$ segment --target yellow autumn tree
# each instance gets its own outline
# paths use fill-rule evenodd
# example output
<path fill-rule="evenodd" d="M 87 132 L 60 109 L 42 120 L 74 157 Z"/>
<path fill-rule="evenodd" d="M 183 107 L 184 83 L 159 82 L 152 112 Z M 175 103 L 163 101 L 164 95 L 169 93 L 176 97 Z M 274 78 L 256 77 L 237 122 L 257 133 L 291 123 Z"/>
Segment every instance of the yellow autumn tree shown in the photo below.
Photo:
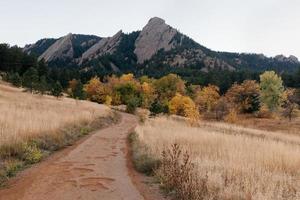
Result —
<path fill-rule="evenodd" d="M 169 110 L 170 114 L 173 114 L 182 116 L 187 117 L 193 120 L 195 120 L 199 119 L 199 113 L 194 102 L 193 101 L 190 97 L 181 95 L 181 94 L 178 93 L 170 100 L 169 105 Z"/>
<path fill-rule="evenodd" d="M 150 83 L 145 82 L 141 84 L 141 89 L 142 105 L 140 105 L 144 108 L 149 108 L 154 101 L 156 97 L 155 91 L 153 87 Z"/>
<path fill-rule="evenodd" d="M 208 86 L 201 89 L 197 94 L 195 100 L 196 104 L 201 112 L 210 112 L 213 110 L 217 103 L 220 98 L 219 89 L 217 86 L 213 85 L 208 85 Z"/>
<path fill-rule="evenodd" d="M 104 103 L 106 100 L 107 92 L 105 91 L 105 87 L 103 83 L 102 83 L 98 77 L 93 77 L 84 87 L 84 89 L 87 95 L 87 98 L 91 101 L 97 102 L 100 103 Z"/>
<path fill-rule="evenodd" d="M 155 89 L 157 92 L 158 96 L 158 100 L 163 104 L 165 104 L 170 100 L 178 93 L 183 95 L 185 92 L 185 83 L 178 75 L 174 74 L 169 74 L 155 81 L 154 84 Z"/>
<path fill-rule="evenodd" d="M 128 82 L 135 82 L 135 79 L 133 74 L 131 73 L 127 73 L 129 74 L 124 74 L 120 77 L 120 81 L 121 83 Z"/>

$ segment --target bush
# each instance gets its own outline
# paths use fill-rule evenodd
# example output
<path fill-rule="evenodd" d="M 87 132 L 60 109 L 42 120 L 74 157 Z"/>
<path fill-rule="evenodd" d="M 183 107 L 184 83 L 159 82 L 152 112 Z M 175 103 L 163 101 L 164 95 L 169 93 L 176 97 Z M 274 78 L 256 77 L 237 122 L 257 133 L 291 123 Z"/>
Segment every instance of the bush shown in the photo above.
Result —
<path fill-rule="evenodd" d="M 187 200 L 213 199 L 220 199 L 217 190 L 212 194 L 209 193 L 208 182 L 208 177 L 199 178 L 195 169 L 195 165 L 191 161 L 188 152 L 183 153 L 179 145 L 173 144 L 170 149 L 166 150 L 162 152 L 162 160 L 161 165 L 155 172 L 159 180 L 161 185 L 166 192 L 175 194 L 176 199 Z"/>
<path fill-rule="evenodd" d="M 25 143 L 23 146 L 23 151 L 22 160 L 23 160 L 28 164 L 33 164 L 38 162 L 42 159 L 43 155 L 41 150 L 33 143 L 34 144 Z"/>
<path fill-rule="evenodd" d="M 21 161 L 13 159 L 9 159 L 2 162 L 1 161 L 0 176 L 0 187 L 3 186 L 5 186 L 6 181 L 11 177 L 13 177 L 24 167 L 24 163 Z"/>
<path fill-rule="evenodd" d="M 16 160 L 7 160 L 6 162 L 5 160 L 4 166 L 5 174 L 7 177 L 11 177 L 15 176 L 18 171 L 22 169 L 23 165 L 24 164 L 20 161 Z"/>
<path fill-rule="evenodd" d="M 140 104 L 140 99 L 136 97 L 134 97 L 130 99 L 127 101 L 126 110 L 126 112 L 134 114 L 132 113 L 135 113 L 136 109 Z"/>
<path fill-rule="evenodd" d="M 155 114 L 164 113 L 168 113 L 169 111 L 168 105 L 166 104 L 164 104 L 158 101 L 155 101 L 155 102 L 151 104 L 150 111 L 150 112 Z"/>
<path fill-rule="evenodd" d="M 220 98 L 215 106 L 214 111 L 215 109 L 215 118 L 218 120 L 223 120 L 226 115 L 227 115 L 229 111 L 229 107 L 228 103 L 225 98 Z"/>
<path fill-rule="evenodd" d="M 22 82 L 22 80 L 18 73 L 14 73 L 9 76 L 9 80 L 14 86 L 19 87 L 21 86 Z"/>
<path fill-rule="evenodd" d="M 258 113 L 257 112 L 257 117 L 260 118 L 269 118 L 269 119 L 274 117 L 274 114 L 267 108 L 269 107 L 262 105 L 264 106 L 261 106 Z"/>
<path fill-rule="evenodd" d="M 105 97 L 105 103 L 104 101 L 105 105 L 110 106 L 112 103 L 112 97 L 108 95 Z"/>
<path fill-rule="evenodd" d="M 226 115 L 224 120 L 226 121 L 224 122 L 233 123 L 234 123 L 238 121 L 237 113 L 235 109 L 231 109 L 227 115 Z"/>
<path fill-rule="evenodd" d="M 133 163 L 134 166 L 137 171 L 143 173 L 147 175 L 149 175 L 153 174 L 154 170 L 157 169 L 160 164 L 160 161 L 156 159 L 155 159 L 150 155 L 147 152 L 144 145 L 141 145 L 139 141 L 138 136 L 136 133 L 132 133 L 128 136 L 128 140 L 131 146 L 131 152 Z"/>

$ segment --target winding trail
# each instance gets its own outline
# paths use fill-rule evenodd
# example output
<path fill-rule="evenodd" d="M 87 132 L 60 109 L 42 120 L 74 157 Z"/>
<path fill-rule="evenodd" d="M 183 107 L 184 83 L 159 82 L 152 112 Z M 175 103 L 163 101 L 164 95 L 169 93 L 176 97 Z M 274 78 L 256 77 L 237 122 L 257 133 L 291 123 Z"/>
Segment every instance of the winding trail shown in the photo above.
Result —
<path fill-rule="evenodd" d="M 18 177 L 11 181 L 8 188 L 0 190 L 0 199 L 3 200 L 91 200 L 97 199 L 110 200 L 119 200 L 123 199 L 130 200 L 142 200 L 144 197 L 137 188 L 132 179 L 130 169 L 128 169 L 126 140 L 128 134 L 138 123 L 136 117 L 121 112 L 121 119 L 119 123 L 98 131 L 74 145 L 51 156 L 45 161 L 30 168 L 21 173 Z"/>

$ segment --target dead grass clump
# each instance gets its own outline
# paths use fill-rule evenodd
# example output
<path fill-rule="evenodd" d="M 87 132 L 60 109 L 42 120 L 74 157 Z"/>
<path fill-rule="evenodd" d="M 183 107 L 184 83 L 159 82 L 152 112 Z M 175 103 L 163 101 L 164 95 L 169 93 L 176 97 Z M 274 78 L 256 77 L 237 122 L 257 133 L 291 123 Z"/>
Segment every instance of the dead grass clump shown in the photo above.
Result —
<path fill-rule="evenodd" d="M 160 161 L 153 156 L 149 154 L 149 152 L 147 149 L 147 147 L 141 144 L 139 138 L 138 140 L 138 135 L 134 132 L 128 136 L 128 140 L 130 144 L 131 148 L 131 153 L 133 164 L 136 170 L 140 172 L 148 175 L 152 175 L 155 169 L 160 165 Z"/>
<path fill-rule="evenodd" d="M 191 162 L 189 152 L 183 152 L 178 144 L 173 144 L 170 149 L 164 150 L 162 153 L 162 157 L 161 166 L 157 169 L 155 173 L 160 182 L 161 186 L 165 191 L 174 196 L 178 199 L 185 200 L 200 200 L 206 198 L 212 194 L 214 198 L 218 198 L 218 192 L 217 188 L 214 192 L 209 192 L 207 181 L 207 177 L 199 178 L 195 169 L 195 165 Z"/>

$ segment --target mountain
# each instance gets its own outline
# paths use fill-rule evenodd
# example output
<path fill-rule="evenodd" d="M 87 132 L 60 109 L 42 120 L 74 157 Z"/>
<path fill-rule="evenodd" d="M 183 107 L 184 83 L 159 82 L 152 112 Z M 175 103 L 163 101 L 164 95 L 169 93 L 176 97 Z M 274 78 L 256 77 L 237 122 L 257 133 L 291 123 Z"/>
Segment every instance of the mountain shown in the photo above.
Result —
<path fill-rule="evenodd" d="M 300 61 L 294 56 L 287 57 L 280 55 L 273 57 L 267 57 L 262 54 L 233 53 L 213 51 L 199 44 L 190 38 L 169 25 L 162 19 L 154 16 L 146 25 L 142 30 L 127 34 L 120 31 L 113 36 L 104 38 L 90 35 L 83 35 L 69 34 L 63 37 L 56 39 L 44 39 L 40 40 L 34 44 L 28 45 L 23 49 L 26 53 L 38 56 L 40 60 L 43 59 L 51 66 L 61 67 L 68 66 L 73 66 L 78 67 L 87 71 L 96 71 L 99 73 L 122 72 L 134 71 L 141 74 L 145 73 L 152 74 L 159 73 L 160 70 L 170 71 L 180 69 L 190 70 L 191 69 L 206 72 L 217 70 L 236 71 L 243 70 L 258 71 L 258 72 L 270 69 L 282 72 L 292 72 L 300 67 Z"/>
<path fill-rule="evenodd" d="M 83 53 L 89 49 L 102 39 L 100 37 L 92 35 L 87 35 L 73 34 L 69 33 L 69 34 L 58 39 L 43 39 L 34 44 L 25 46 L 23 51 L 29 54 L 33 54 L 37 55 L 39 60 L 44 59 L 45 62 L 49 63 L 50 67 L 52 65 L 56 66 L 65 65 L 76 65 L 81 58 Z"/>

